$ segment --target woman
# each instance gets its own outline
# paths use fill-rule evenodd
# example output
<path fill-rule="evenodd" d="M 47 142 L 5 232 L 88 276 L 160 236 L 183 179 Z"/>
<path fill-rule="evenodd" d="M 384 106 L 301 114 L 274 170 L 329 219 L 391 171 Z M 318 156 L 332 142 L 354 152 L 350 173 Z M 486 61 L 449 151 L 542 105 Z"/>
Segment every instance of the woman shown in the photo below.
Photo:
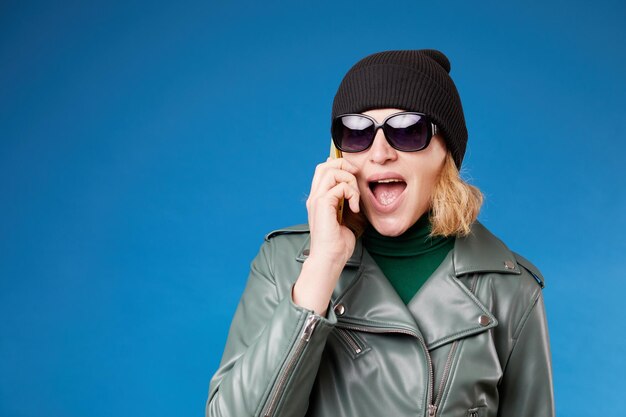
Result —
<path fill-rule="evenodd" d="M 542 295 L 543 277 L 534 265 L 505 246 L 476 219 L 483 199 L 479 190 L 463 182 L 458 175 L 465 151 L 467 134 L 460 98 L 449 74 L 449 60 L 436 50 L 383 51 L 363 58 L 348 71 L 335 96 L 331 120 L 333 143 L 344 153 L 342 158 L 330 159 L 316 167 L 307 204 L 308 224 L 270 232 L 253 263 L 248 283 L 233 320 L 221 364 L 211 381 L 206 416 L 396 416 L 554 416 L 549 343 Z M 341 221 L 338 214 L 343 199 L 345 204 Z"/>

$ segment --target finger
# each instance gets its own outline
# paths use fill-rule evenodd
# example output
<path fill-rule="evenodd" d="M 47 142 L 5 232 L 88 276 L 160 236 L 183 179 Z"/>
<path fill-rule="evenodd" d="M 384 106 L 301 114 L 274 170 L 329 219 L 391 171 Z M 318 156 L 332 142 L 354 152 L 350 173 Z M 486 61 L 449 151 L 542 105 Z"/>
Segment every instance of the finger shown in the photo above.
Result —
<path fill-rule="evenodd" d="M 358 213 L 360 208 L 359 209 L 360 192 L 353 187 L 349 187 L 344 194 L 344 204 L 348 204 L 352 212 Z"/>
<path fill-rule="evenodd" d="M 359 202 L 360 200 L 360 193 L 356 193 L 354 197 L 349 199 L 348 201 L 350 208 L 353 213 L 358 213 L 360 210 L 360 206 Z"/>
<path fill-rule="evenodd" d="M 334 187 L 326 194 L 326 198 L 330 200 L 329 203 L 338 209 L 339 202 L 342 198 L 347 201 L 350 206 L 351 210 L 356 213 L 359 211 L 359 203 L 360 195 L 359 191 L 345 182 L 341 182 Z"/>
<path fill-rule="evenodd" d="M 329 167 L 339 168 L 340 169 L 345 170 L 353 174 L 357 174 L 358 170 L 357 166 L 347 160 L 348 159 L 342 158 L 328 158 L 331 160 L 327 162 L 327 163 Z"/>
<path fill-rule="evenodd" d="M 356 191 L 358 192 L 354 193 L 351 197 L 348 197 L 347 201 L 349 205 L 350 209 L 353 213 L 358 213 L 360 210 L 359 202 L 360 200 L 360 192 Z"/>
<path fill-rule="evenodd" d="M 322 178 L 326 170 L 329 162 L 330 162 L 331 158 L 328 158 L 326 162 L 316 165 L 312 181 L 310 194 L 313 194 L 314 190 L 316 190 L 318 187 L 320 180 L 321 176 Z"/>
<path fill-rule="evenodd" d="M 330 169 L 338 169 L 347 171 L 354 175 L 358 172 L 358 168 L 354 164 L 343 158 L 337 158 L 337 159 L 329 157 L 326 162 L 320 163 L 316 166 L 312 182 L 312 189 L 316 187 L 319 182 L 319 178 L 323 176 L 326 171 Z"/>
<path fill-rule="evenodd" d="M 312 186 L 311 193 L 313 195 L 324 193 L 336 185 L 341 182 L 347 183 L 356 189 L 358 189 L 358 185 L 356 177 L 352 174 L 346 171 L 337 169 L 332 169 L 326 171 L 318 180 L 314 186 Z"/>
<path fill-rule="evenodd" d="M 306 202 L 307 209 L 310 213 L 316 211 L 317 208 L 323 207 L 329 205 L 336 207 L 338 206 L 338 200 L 341 198 L 345 198 L 349 199 L 350 208 L 355 212 L 359 211 L 360 192 L 355 182 L 334 182 L 333 184 L 323 191 L 319 190 L 319 192 L 310 194 Z M 349 195 L 345 195 L 340 192 L 345 189 L 349 189 Z"/>

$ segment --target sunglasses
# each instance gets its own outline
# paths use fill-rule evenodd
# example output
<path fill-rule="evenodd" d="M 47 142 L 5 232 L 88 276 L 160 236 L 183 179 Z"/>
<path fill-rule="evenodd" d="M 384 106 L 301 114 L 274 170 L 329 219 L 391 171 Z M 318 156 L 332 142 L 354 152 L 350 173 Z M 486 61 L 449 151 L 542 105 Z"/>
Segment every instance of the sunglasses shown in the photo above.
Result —
<path fill-rule="evenodd" d="M 392 147 L 400 151 L 411 152 L 423 150 L 428 146 L 433 135 L 437 134 L 437 127 L 425 114 L 414 112 L 399 112 L 389 116 L 380 124 L 372 117 L 362 114 L 345 114 L 337 116 L 331 123 L 331 136 L 336 147 L 343 152 L 352 153 L 364 151 L 372 145 L 378 129 L 382 128 L 387 141 Z"/>

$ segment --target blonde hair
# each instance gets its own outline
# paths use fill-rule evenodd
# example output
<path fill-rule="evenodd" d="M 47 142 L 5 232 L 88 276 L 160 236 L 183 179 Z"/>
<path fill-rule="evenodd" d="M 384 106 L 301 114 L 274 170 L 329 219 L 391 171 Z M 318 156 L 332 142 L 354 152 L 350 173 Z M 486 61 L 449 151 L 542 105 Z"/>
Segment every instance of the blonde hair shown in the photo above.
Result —
<path fill-rule="evenodd" d="M 456 236 L 461 237 L 469 234 L 471 230 L 471 225 L 477 218 L 484 199 L 482 192 L 475 186 L 469 184 L 462 179 L 451 154 L 448 150 L 430 200 L 430 220 L 433 227 L 429 235 Z M 354 232 L 357 238 L 362 235 L 368 223 L 367 219 L 361 212 L 356 214 L 349 210 L 347 203 L 344 209 L 343 223 Z"/>
<path fill-rule="evenodd" d="M 477 187 L 467 183 L 461 178 L 451 153 L 448 151 L 436 185 L 431 196 L 431 209 L 430 220 L 432 224 L 431 236 L 437 235 L 462 237 L 468 235 L 471 230 L 471 225 L 477 218 L 484 200 L 483 194 Z"/>

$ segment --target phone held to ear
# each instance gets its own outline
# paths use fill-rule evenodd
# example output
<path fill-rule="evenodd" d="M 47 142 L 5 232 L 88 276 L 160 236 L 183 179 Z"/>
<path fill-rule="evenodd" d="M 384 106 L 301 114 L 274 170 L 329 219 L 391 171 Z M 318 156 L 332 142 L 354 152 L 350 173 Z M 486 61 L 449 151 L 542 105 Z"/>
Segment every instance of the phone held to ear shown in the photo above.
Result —
<path fill-rule="evenodd" d="M 339 224 L 343 224 L 343 222 L 344 198 L 341 198 L 339 202 L 337 213 L 337 219 Z M 330 157 L 335 159 L 337 158 L 341 158 L 342 156 L 342 152 L 338 149 L 335 146 L 331 137 L 330 156 Z"/>

